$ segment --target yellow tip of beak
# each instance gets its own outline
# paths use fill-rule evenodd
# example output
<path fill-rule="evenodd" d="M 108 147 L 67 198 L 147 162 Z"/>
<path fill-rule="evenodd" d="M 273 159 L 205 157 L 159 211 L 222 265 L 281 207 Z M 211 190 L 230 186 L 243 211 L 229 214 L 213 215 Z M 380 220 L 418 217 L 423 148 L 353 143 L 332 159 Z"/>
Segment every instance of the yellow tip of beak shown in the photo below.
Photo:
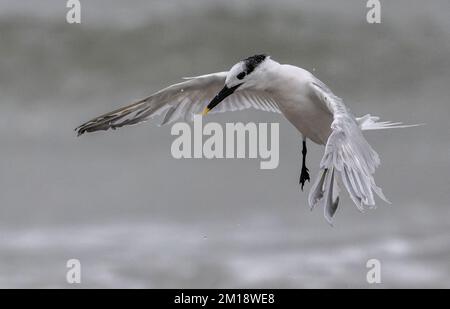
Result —
<path fill-rule="evenodd" d="M 203 111 L 202 114 L 202 116 L 206 116 L 210 110 L 207 106 Z"/>

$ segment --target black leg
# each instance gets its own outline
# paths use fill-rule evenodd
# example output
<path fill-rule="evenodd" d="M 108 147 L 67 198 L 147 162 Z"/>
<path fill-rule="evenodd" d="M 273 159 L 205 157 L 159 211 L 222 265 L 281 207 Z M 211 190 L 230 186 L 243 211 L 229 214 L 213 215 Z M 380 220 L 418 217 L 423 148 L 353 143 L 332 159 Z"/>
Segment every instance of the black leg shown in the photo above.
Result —
<path fill-rule="evenodd" d="M 306 140 L 303 140 L 302 147 L 302 165 L 300 177 L 300 181 L 302 192 L 303 190 L 303 188 L 306 181 L 310 182 L 310 178 L 309 171 L 305 164 L 307 151 L 306 144 Z"/>

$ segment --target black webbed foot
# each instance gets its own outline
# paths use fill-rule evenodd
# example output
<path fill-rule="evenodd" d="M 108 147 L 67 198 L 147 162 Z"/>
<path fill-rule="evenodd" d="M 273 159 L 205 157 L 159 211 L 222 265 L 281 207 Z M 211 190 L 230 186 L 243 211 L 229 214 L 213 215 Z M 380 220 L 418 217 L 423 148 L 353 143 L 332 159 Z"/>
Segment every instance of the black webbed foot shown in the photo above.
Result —
<path fill-rule="evenodd" d="M 309 169 L 304 165 L 303 165 L 301 170 L 300 179 L 301 189 L 303 192 L 304 185 L 306 181 L 310 182 L 310 180 Z"/>
<path fill-rule="evenodd" d="M 302 148 L 302 166 L 301 170 L 300 179 L 299 183 L 301 184 L 301 189 L 303 192 L 304 185 L 306 181 L 310 182 L 310 179 L 309 170 L 306 166 L 305 164 L 307 151 L 306 145 L 306 141 L 304 140 L 303 139 Z"/>

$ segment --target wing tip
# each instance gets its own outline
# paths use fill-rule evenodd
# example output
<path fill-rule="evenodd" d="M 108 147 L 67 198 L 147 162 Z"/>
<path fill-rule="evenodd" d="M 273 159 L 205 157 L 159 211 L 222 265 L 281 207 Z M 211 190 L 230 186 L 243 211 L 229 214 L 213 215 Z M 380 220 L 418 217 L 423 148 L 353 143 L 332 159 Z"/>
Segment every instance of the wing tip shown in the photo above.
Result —
<path fill-rule="evenodd" d="M 79 137 L 85 134 L 86 132 L 87 131 L 82 128 L 83 126 L 84 125 L 80 126 L 79 126 L 74 129 L 75 133 L 76 131 L 77 137 Z"/>
<path fill-rule="evenodd" d="M 75 128 L 74 131 L 76 132 L 77 136 L 78 137 L 79 137 L 85 134 L 96 130 L 92 130 L 92 124 L 89 122 L 87 122 Z"/>

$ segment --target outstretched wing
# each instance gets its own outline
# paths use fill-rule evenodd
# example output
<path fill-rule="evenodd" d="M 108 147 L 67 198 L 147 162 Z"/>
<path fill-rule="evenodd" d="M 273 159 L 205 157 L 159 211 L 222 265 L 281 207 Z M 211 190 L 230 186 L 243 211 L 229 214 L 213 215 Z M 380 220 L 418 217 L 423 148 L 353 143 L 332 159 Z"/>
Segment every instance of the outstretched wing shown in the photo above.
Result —
<path fill-rule="evenodd" d="M 224 86 L 227 72 L 221 72 L 195 77 L 185 78 L 184 82 L 178 83 L 165 88 L 146 98 L 133 104 L 123 107 L 111 112 L 95 118 L 76 128 L 79 136 L 87 132 L 92 132 L 102 130 L 115 129 L 123 126 L 136 124 L 147 120 L 157 116 L 164 115 L 161 125 L 174 122 L 180 120 L 191 121 L 194 115 L 200 113 L 220 90 Z M 229 111 L 234 111 L 252 108 L 265 111 L 280 113 L 277 103 L 265 93 L 261 92 L 243 90 L 245 91 L 239 91 L 231 95 L 222 102 L 214 109 L 209 113 L 217 113 Z"/>
<path fill-rule="evenodd" d="M 363 136 L 360 125 L 355 118 L 346 107 L 341 99 L 333 94 L 329 88 L 319 80 L 315 79 L 311 85 L 317 97 L 333 114 L 334 119 L 331 126 L 332 130 L 327 142 L 324 155 L 321 162 L 320 167 L 323 171 L 321 176 L 311 189 L 309 197 L 309 202 L 311 207 L 321 204 L 324 206 L 325 216 L 330 223 L 337 208 L 338 198 L 336 192 L 336 176 L 339 175 L 341 180 L 353 201 L 360 210 L 364 210 L 364 206 L 375 207 L 374 191 L 379 197 L 388 202 L 380 188 L 376 186 L 373 175 L 380 162 L 379 156 L 372 148 Z"/>

